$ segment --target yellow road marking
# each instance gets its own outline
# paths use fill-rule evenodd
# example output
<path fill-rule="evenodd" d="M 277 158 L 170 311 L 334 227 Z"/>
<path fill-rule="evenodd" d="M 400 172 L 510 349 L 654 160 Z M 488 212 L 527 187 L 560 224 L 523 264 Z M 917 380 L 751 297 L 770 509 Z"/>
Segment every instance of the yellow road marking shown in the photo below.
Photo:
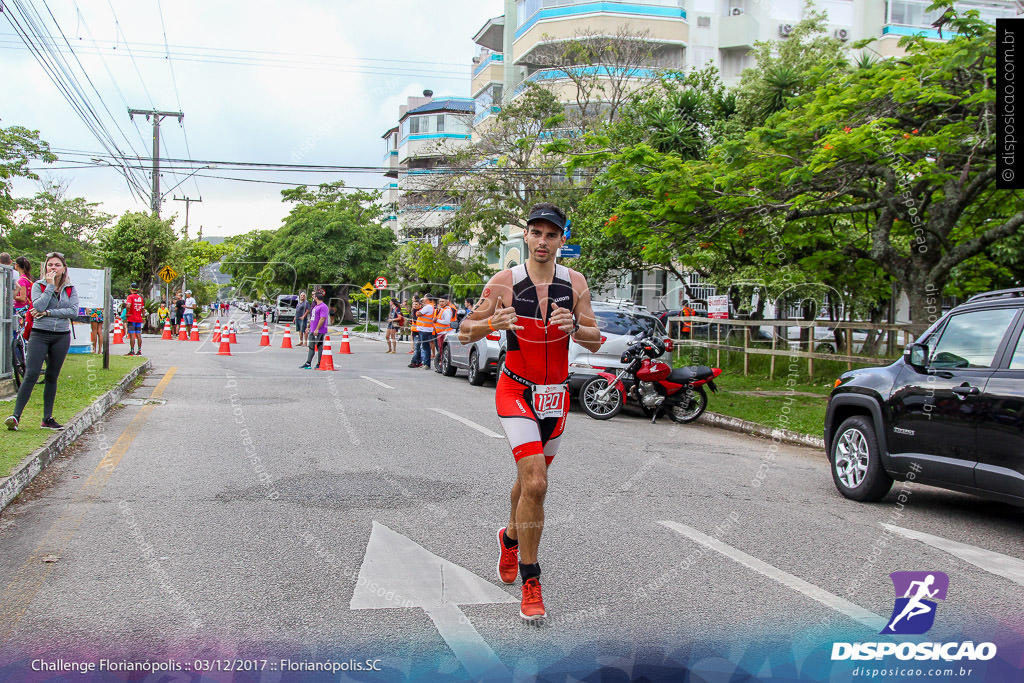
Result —
<path fill-rule="evenodd" d="M 154 407 L 149 404 L 142 407 L 68 504 L 63 512 L 48 530 L 31 555 L 19 569 L 0 597 L 0 643 L 7 641 L 14 629 L 79 528 L 88 507 L 80 504 L 94 501 L 135 439 L 141 431 Z M 159 399 L 178 368 L 171 366 L 152 393 L 150 398 Z"/>

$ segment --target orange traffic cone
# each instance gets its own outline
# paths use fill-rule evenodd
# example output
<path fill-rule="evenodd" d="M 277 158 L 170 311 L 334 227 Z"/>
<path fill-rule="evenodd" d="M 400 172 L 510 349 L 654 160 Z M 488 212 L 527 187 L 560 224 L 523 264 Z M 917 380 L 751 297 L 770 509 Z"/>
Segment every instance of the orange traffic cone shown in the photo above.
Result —
<path fill-rule="evenodd" d="M 329 335 L 326 336 L 324 341 L 322 357 L 321 357 L 318 369 L 326 371 L 334 371 L 335 369 L 333 362 L 333 357 Z"/>
<path fill-rule="evenodd" d="M 238 343 L 236 335 L 236 324 L 232 320 L 229 335 L 229 339 L 230 343 L 234 344 Z"/>
<path fill-rule="evenodd" d="M 198 321 L 194 321 L 192 326 L 191 331 L 190 341 L 196 342 L 200 341 L 199 334 L 199 325 Z"/>
<path fill-rule="evenodd" d="M 171 326 L 169 320 L 170 319 L 166 319 L 164 328 L 162 336 L 162 340 L 169 340 L 173 339 L 172 334 Z"/>
<path fill-rule="evenodd" d="M 229 335 L 226 333 L 220 335 L 220 343 L 217 355 L 222 356 L 231 356 L 230 347 L 230 342 Z"/>
<path fill-rule="evenodd" d="M 265 321 L 262 331 L 261 339 L 259 345 L 260 346 L 270 346 L 271 344 L 269 335 L 269 331 L 267 323 Z"/>
<path fill-rule="evenodd" d="M 113 333 L 113 339 L 112 344 L 125 344 L 123 337 L 124 333 L 122 328 L 120 319 L 115 318 L 115 325 Z"/>
<path fill-rule="evenodd" d="M 343 335 L 341 343 L 339 349 L 339 354 L 352 354 L 349 342 L 348 331 L 347 327 L 343 329 Z"/>
<path fill-rule="evenodd" d="M 293 348 L 291 335 L 290 330 L 290 325 L 286 325 L 286 328 L 282 341 L 281 349 L 289 348 L 287 349 Z"/>
<path fill-rule="evenodd" d="M 219 318 L 216 321 L 214 332 L 212 339 L 212 343 L 219 343 L 221 335 Z"/>
<path fill-rule="evenodd" d="M 188 331 L 186 326 L 184 322 L 180 322 L 177 340 L 182 341 L 188 341 Z"/>

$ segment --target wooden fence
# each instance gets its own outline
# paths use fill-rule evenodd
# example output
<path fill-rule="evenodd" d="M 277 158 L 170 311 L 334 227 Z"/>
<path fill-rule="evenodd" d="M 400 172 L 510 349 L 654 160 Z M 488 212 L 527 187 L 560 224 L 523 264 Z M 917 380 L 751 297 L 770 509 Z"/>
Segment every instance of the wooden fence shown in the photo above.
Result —
<path fill-rule="evenodd" d="M 888 336 L 886 345 L 895 355 L 895 348 L 911 343 L 926 327 L 910 324 L 881 324 L 866 322 L 839 322 L 822 324 L 825 321 L 713 319 L 697 316 L 676 316 L 668 318 L 669 330 L 677 332 L 673 337 L 674 343 L 716 350 L 716 365 L 721 366 L 721 351 L 743 352 L 744 375 L 749 375 L 749 359 L 751 355 L 770 355 L 770 377 L 774 377 L 776 357 L 807 358 L 809 377 L 814 378 L 814 360 L 824 360 L 846 362 L 849 370 L 856 364 L 888 365 L 894 361 L 893 357 L 853 355 L 857 343 L 856 334 L 865 331 L 884 333 Z M 834 345 L 834 335 L 824 338 L 815 336 L 815 329 L 843 330 L 847 355 L 815 351 L 816 346 L 823 344 Z M 751 328 L 755 331 L 771 327 L 770 348 L 751 346 Z M 789 340 L 789 327 L 801 331 L 810 327 L 807 340 Z M 736 336 L 742 337 L 742 346 L 728 343 Z M 691 333 L 680 332 L 684 323 L 691 323 Z M 780 328 L 787 331 L 782 338 L 776 331 Z M 800 350 L 804 343 L 808 350 Z M 723 335 L 727 343 L 722 343 Z"/>

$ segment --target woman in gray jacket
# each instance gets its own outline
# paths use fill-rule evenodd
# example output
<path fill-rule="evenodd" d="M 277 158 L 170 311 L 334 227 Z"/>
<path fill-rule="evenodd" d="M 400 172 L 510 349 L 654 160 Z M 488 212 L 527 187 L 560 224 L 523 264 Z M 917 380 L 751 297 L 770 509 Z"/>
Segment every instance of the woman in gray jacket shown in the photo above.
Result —
<path fill-rule="evenodd" d="M 4 421 L 9 430 L 17 430 L 21 415 L 39 377 L 44 359 L 46 363 L 43 398 L 44 406 L 42 428 L 60 430 L 63 426 L 52 417 L 59 375 L 70 346 L 71 320 L 79 315 L 78 294 L 68 280 L 67 267 L 63 254 L 54 252 L 46 255 L 43 278 L 32 285 L 32 315 L 33 323 L 26 356 L 26 373 L 16 398 L 14 413 Z"/>

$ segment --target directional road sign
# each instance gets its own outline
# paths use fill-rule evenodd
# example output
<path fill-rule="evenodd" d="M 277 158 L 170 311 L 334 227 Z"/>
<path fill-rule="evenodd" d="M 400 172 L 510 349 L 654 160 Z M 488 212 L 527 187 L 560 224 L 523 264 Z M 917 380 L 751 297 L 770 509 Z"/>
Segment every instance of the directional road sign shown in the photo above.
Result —
<path fill-rule="evenodd" d="M 169 283 L 179 277 L 179 275 L 174 269 L 169 266 L 165 266 L 158 271 L 159 276 L 165 283 Z"/>
<path fill-rule="evenodd" d="M 581 256 L 581 245 L 567 244 L 560 248 L 559 252 L 559 256 L 565 258 L 577 258 Z"/>

